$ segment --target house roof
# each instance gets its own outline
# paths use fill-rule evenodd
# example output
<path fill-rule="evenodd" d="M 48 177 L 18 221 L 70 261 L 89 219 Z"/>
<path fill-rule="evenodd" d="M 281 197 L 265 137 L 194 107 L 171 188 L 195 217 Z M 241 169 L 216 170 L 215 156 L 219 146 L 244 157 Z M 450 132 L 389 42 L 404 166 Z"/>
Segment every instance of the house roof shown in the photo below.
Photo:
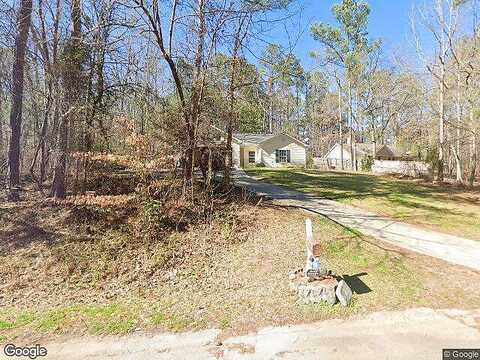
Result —
<path fill-rule="evenodd" d="M 257 145 L 272 138 L 276 136 L 276 134 L 264 134 L 242 133 L 234 133 L 233 136 L 237 141 L 250 144 Z"/>
<path fill-rule="evenodd" d="M 394 146 L 388 145 L 383 145 L 377 152 L 376 157 L 379 158 L 386 158 L 384 159 L 393 158 L 398 158 L 409 159 L 417 157 L 414 155 L 409 151 L 403 151 L 400 149 Z"/>
<path fill-rule="evenodd" d="M 376 157 L 391 158 L 397 157 L 401 156 L 400 152 L 396 149 L 386 145 L 384 145 L 379 149 L 377 150 Z"/>
<path fill-rule="evenodd" d="M 257 145 L 261 144 L 278 136 L 285 136 L 289 138 L 294 142 L 300 145 L 300 146 L 307 147 L 307 145 L 301 141 L 289 135 L 284 133 L 270 134 L 265 134 L 243 133 L 234 133 L 233 138 L 243 144 L 253 145 Z"/>

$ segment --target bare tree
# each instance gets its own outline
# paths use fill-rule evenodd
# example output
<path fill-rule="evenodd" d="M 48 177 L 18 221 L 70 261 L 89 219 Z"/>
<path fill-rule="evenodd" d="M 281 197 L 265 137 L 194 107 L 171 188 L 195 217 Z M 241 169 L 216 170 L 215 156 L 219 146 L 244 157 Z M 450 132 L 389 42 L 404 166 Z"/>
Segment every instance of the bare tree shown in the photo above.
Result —
<path fill-rule="evenodd" d="M 43 62 L 44 84 L 45 91 L 44 96 L 43 118 L 39 134 L 39 140 L 33 156 L 29 171 L 32 177 L 37 184 L 39 190 L 42 191 L 43 183 L 46 179 L 47 175 L 47 168 L 50 154 L 48 140 L 49 127 L 53 113 L 58 115 L 58 111 L 52 111 L 55 103 L 55 93 L 59 94 L 58 81 L 58 63 L 59 31 L 61 12 L 61 4 L 60 0 L 55 0 L 55 10 L 53 13 L 53 22 L 51 30 L 52 38 L 49 42 L 47 23 L 45 12 L 45 0 L 38 0 L 38 17 L 39 25 L 37 30 L 34 26 L 32 30 L 35 45 L 39 52 Z M 39 175 L 37 176 L 36 172 L 37 162 L 40 154 Z M 53 44 L 49 46 L 50 41 Z"/>
<path fill-rule="evenodd" d="M 9 198 L 13 201 L 19 200 L 19 196 L 17 187 L 20 181 L 20 168 L 19 164 L 20 154 L 20 143 L 22 120 L 22 114 L 24 83 L 25 57 L 28 37 L 31 24 L 32 4 L 32 0 L 21 0 L 18 14 L 17 25 L 17 33 L 15 41 L 15 57 L 12 74 L 12 104 L 10 116 L 11 135 L 9 151 L 9 189 L 10 187 Z"/>
<path fill-rule="evenodd" d="M 437 85 L 438 91 L 438 140 L 437 179 L 440 183 L 444 181 L 445 154 L 445 148 L 446 134 L 445 130 L 446 124 L 446 97 L 448 88 L 447 81 L 447 66 L 448 58 L 451 53 L 448 44 L 448 39 L 453 38 L 457 30 L 458 6 L 458 1 L 454 0 L 435 0 L 433 8 L 433 12 L 422 9 L 419 11 L 421 24 L 430 32 L 434 39 L 436 44 L 436 61 L 432 63 L 425 59 L 424 53 L 420 43 L 420 37 L 416 29 L 415 19 L 412 18 L 412 27 L 415 37 L 418 53 L 425 63 L 428 70 L 433 77 Z"/>
<path fill-rule="evenodd" d="M 62 117 L 59 130 L 58 152 L 55 167 L 54 177 L 51 191 L 51 195 L 57 198 L 65 198 L 67 190 L 66 185 L 66 173 L 68 150 L 68 141 L 69 129 L 73 124 L 78 115 L 81 110 L 82 84 L 82 65 L 84 57 L 84 50 L 82 42 L 82 11 L 81 0 L 73 0 L 71 6 L 71 31 L 70 38 L 64 50 L 64 54 L 65 60 L 63 72 L 63 80 L 65 95 L 65 100 L 66 110 Z"/>
<path fill-rule="evenodd" d="M 237 73 L 238 54 L 241 48 L 242 42 L 246 35 L 244 27 L 248 22 L 249 15 L 241 14 L 238 19 L 238 23 L 234 35 L 234 39 L 231 56 L 230 82 L 229 86 L 228 95 L 229 108 L 226 129 L 227 135 L 226 151 L 224 171 L 224 184 L 229 184 L 231 180 L 232 154 L 232 149 L 233 131 L 235 120 L 235 92 Z"/>
<path fill-rule="evenodd" d="M 147 1 L 141 0 L 132 0 L 140 14 L 144 24 L 152 34 L 163 58 L 167 65 L 174 83 L 182 114 L 185 139 L 185 148 L 184 181 L 185 185 L 191 183 L 193 177 L 194 159 L 198 126 L 200 121 L 201 105 L 203 98 L 206 73 L 209 63 L 209 59 L 217 41 L 217 35 L 225 20 L 224 16 L 214 16 L 210 8 L 207 13 L 206 5 L 204 0 L 197 0 L 193 3 L 183 4 L 187 9 L 194 9 L 194 14 L 185 14 L 185 17 L 178 15 L 182 4 L 177 0 L 173 0 L 170 9 L 171 14 L 167 33 L 164 32 L 162 5 L 158 0 Z M 192 85 L 190 90 L 182 79 L 178 64 L 175 60 L 174 45 L 180 21 L 185 18 L 193 19 L 192 28 L 196 36 L 193 52 L 193 74 Z M 212 28 L 207 29 L 207 23 L 206 18 L 207 14 L 214 18 Z"/>

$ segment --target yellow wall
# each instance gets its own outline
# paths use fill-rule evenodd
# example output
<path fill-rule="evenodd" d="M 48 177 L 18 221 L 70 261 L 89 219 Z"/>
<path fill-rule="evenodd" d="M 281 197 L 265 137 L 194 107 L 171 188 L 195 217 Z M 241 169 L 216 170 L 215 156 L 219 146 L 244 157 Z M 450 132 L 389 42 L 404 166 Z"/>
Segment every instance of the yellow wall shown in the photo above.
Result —
<path fill-rule="evenodd" d="M 244 157 L 244 167 L 249 167 L 254 166 L 259 163 L 261 162 L 261 155 L 259 149 L 255 146 L 245 146 L 243 147 L 244 151 L 243 155 Z M 249 163 L 249 153 L 250 151 L 254 151 L 256 154 L 255 159 L 255 163 Z"/>

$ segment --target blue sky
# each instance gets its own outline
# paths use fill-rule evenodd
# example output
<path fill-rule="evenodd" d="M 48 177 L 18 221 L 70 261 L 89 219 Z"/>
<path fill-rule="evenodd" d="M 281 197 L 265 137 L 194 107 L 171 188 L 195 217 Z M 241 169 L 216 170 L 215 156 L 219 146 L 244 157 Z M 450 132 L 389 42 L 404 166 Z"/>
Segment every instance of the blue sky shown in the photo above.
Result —
<path fill-rule="evenodd" d="M 410 15 L 414 6 L 425 4 L 423 0 L 370 0 L 371 15 L 369 21 L 369 37 L 374 38 L 382 38 L 384 46 L 384 54 L 388 57 L 394 52 L 400 53 L 408 58 L 414 55 L 415 50 L 411 40 L 410 21 Z M 313 22 L 320 21 L 335 24 L 335 20 L 330 12 L 333 4 L 340 2 L 340 0 L 298 0 L 294 7 L 299 13 L 288 21 L 288 36 L 283 25 L 278 25 L 273 28 L 268 38 L 270 42 L 280 43 L 284 46 L 288 46 L 290 42 L 296 42 L 294 53 L 302 61 L 302 65 L 308 70 L 315 67 L 315 62 L 308 56 L 311 51 L 320 49 L 320 44 L 311 38 L 309 28 Z"/>

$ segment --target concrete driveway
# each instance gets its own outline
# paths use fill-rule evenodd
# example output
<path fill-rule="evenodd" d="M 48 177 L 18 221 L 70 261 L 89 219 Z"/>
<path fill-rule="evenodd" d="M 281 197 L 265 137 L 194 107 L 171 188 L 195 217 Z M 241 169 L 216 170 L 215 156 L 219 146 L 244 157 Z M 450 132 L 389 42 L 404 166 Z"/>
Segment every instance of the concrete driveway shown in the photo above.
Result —
<path fill-rule="evenodd" d="M 452 263 L 480 270 L 480 242 L 437 232 L 401 222 L 334 201 L 320 198 L 294 190 L 264 182 L 259 181 L 248 175 L 242 170 L 235 170 L 235 183 L 257 194 L 266 196 L 274 200 L 278 204 L 300 208 L 326 217 L 342 225 L 360 232 L 364 234 L 398 246 L 407 249 L 444 260 Z"/>

